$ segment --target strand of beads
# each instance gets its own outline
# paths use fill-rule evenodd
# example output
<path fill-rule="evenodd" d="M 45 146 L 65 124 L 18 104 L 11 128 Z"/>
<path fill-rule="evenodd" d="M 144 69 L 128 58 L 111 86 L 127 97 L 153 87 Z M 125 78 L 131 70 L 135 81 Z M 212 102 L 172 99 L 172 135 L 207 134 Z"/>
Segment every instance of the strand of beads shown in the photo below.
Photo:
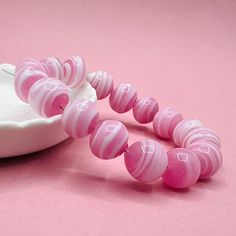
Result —
<path fill-rule="evenodd" d="M 96 90 L 103 85 L 104 91 L 110 91 L 109 101 L 111 108 L 118 113 L 123 113 L 132 109 L 135 120 L 142 124 L 153 122 L 153 128 L 156 136 L 167 140 L 173 140 L 177 147 L 167 153 L 168 157 L 168 167 L 162 177 L 164 182 L 168 185 L 175 188 L 183 188 L 191 186 L 199 179 L 204 179 L 212 177 L 218 171 L 222 164 L 222 155 L 220 149 L 220 140 L 217 134 L 213 131 L 204 127 L 201 121 L 194 119 L 184 119 L 182 114 L 171 108 L 166 108 L 159 110 L 159 104 L 153 97 L 145 97 L 137 99 L 137 93 L 135 88 L 130 84 L 121 84 L 114 88 L 110 87 L 111 82 L 106 80 L 113 77 L 106 72 L 99 71 L 88 74 L 87 79 Z M 137 179 L 144 182 L 150 182 L 144 180 L 144 175 L 152 172 L 148 169 L 153 167 L 149 162 L 151 159 L 144 155 L 148 153 L 153 153 L 157 149 L 157 145 L 153 144 L 154 140 L 151 140 L 152 145 L 148 144 L 142 145 L 138 142 L 130 146 L 124 153 L 126 166 L 131 175 Z M 165 163 L 165 156 L 162 152 L 162 163 Z M 158 168 L 155 167 L 158 178 L 163 174 L 158 175 Z M 101 96 L 105 99 L 109 94 L 106 92 L 106 96 Z M 139 151 L 143 157 L 138 156 Z M 103 94 L 100 88 L 99 94 Z M 107 75 L 102 77 L 105 73 Z M 101 99 L 99 95 L 98 99 Z"/>
<path fill-rule="evenodd" d="M 125 165 L 129 173 L 137 180 L 146 183 L 152 182 L 162 177 L 164 183 L 175 188 L 183 188 L 192 186 L 199 179 L 204 179 L 209 178 L 216 173 L 222 164 L 222 155 L 220 151 L 220 139 L 214 131 L 208 129 L 198 120 L 191 120 L 183 119 L 182 114 L 170 108 L 166 108 L 159 111 L 159 104 L 154 98 L 150 97 L 138 98 L 136 89 L 130 84 L 121 84 L 114 88 L 114 83 L 112 77 L 109 73 L 102 71 L 94 72 L 87 75 L 87 80 L 96 90 L 98 99 L 103 99 L 109 96 L 109 102 L 112 109 L 119 113 L 127 112 L 132 109 L 135 120 L 142 124 L 153 122 L 153 126 L 154 132 L 158 137 L 166 139 L 173 139 L 178 148 L 172 149 L 167 153 L 161 144 L 154 140 L 148 139 L 136 142 L 128 147 L 128 141 L 129 135 L 126 126 L 121 122 L 114 120 L 99 121 L 99 113 L 94 103 L 83 99 L 79 99 L 69 103 L 69 88 L 74 88 L 79 86 L 86 80 L 86 65 L 84 61 L 81 57 L 75 56 L 66 60 L 63 64 L 56 58 L 52 57 L 43 59 L 39 62 L 33 59 L 27 59 L 18 65 L 16 69 L 15 88 L 18 95 L 24 102 L 28 102 L 37 113 L 45 117 L 49 117 L 58 114 L 62 114 L 62 124 L 65 130 L 71 137 L 80 138 L 90 135 L 90 145 L 92 153 L 101 159 L 105 160 L 115 158 L 124 153 Z"/>

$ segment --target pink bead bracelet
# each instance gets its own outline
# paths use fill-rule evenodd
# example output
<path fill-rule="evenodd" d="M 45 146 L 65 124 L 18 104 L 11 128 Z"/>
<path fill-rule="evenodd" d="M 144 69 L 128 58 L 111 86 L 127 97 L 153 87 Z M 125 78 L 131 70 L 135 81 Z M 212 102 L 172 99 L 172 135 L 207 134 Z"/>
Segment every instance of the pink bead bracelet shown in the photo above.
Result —
<path fill-rule="evenodd" d="M 78 56 L 72 56 L 63 63 L 58 59 L 54 57 L 46 58 L 40 61 L 33 59 L 27 59 L 17 65 L 16 69 L 15 86 L 16 93 L 22 101 L 29 103 L 34 111 L 44 117 L 50 117 L 58 114 L 62 114 L 61 121 L 65 131 L 70 136 L 76 138 L 82 138 L 90 134 L 90 147 L 93 154 L 99 158 L 105 160 L 115 158 L 123 154 L 125 165 L 130 175 L 139 181 L 145 183 L 153 182 L 162 177 L 164 183 L 169 186 L 175 188 L 184 188 L 189 187 L 196 183 L 198 179 L 206 179 L 212 177 L 220 168 L 222 164 L 222 155 L 220 149 L 220 140 L 217 134 L 213 131 L 204 127 L 203 123 L 196 119 L 184 119 L 182 114 L 171 108 L 166 108 L 159 110 L 159 104 L 154 98 L 150 97 L 137 98 L 137 90 L 130 84 L 121 84 L 114 88 L 114 83 L 112 77 L 109 73 L 102 71 L 93 72 L 87 75 L 87 68 L 84 60 Z M 69 89 L 79 87 L 86 79 L 96 91 L 98 99 L 103 99 L 109 96 L 109 102 L 112 109 L 119 113 L 125 113 L 132 109 L 135 120 L 142 124 L 153 122 L 153 128 L 156 136 L 167 140 L 173 140 L 177 147 L 167 152 L 160 143 L 151 139 L 147 139 L 133 143 L 132 145 L 128 146 L 128 141 L 129 135 L 126 126 L 121 122 L 114 120 L 99 121 L 99 113 L 96 107 L 95 103 L 84 99 L 80 99 L 70 102 L 69 97 Z"/>

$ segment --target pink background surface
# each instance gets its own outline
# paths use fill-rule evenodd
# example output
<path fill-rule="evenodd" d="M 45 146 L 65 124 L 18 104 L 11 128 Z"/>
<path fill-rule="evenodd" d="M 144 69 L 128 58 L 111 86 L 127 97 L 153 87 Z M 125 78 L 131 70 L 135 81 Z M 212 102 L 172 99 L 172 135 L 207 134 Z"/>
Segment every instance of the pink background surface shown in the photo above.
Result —
<path fill-rule="evenodd" d="M 236 1 L 97 1 L 15 1 L 0 1 L 0 63 L 15 63 L 26 57 L 40 58 L 53 55 L 63 59 L 71 55 L 82 55 L 88 62 L 90 71 L 101 69 L 111 72 L 115 78 L 116 84 L 120 82 L 129 82 L 135 84 L 139 92 L 139 96 L 150 95 L 156 97 L 162 106 L 170 106 L 182 112 L 186 117 L 199 118 L 209 127 L 217 131 L 222 139 L 222 149 L 224 157 L 224 164 L 221 170 L 211 181 L 198 183 L 190 190 L 177 192 L 164 188 L 160 182 L 150 186 L 137 183 L 127 174 L 123 162 L 123 157 L 110 161 L 102 161 L 95 158 L 90 152 L 87 139 L 79 140 L 70 139 L 50 149 L 35 154 L 0 161 L 0 235 L 6 236 L 17 235 L 132 235 L 236 235 L 236 150 L 235 146 L 236 114 Z M 114 114 L 108 106 L 107 102 L 98 102 L 103 118 L 117 118 L 127 123 L 130 133 L 130 143 L 144 137 L 154 137 L 149 125 L 142 128 L 133 120 L 130 112 L 122 116 Z"/>

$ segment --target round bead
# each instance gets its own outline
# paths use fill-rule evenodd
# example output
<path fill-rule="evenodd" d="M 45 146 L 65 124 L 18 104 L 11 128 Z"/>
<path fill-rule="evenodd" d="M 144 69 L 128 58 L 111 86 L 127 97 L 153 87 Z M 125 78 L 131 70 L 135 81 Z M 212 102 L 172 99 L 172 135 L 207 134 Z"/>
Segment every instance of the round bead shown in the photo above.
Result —
<path fill-rule="evenodd" d="M 98 72 L 94 72 L 90 73 L 87 77 L 87 80 L 96 91 L 97 97 L 99 100 L 103 99 L 109 95 L 113 89 L 114 85 L 113 79 L 111 75 L 109 73 L 102 71 L 96 71 Z"/>
<path fill-rule="evenodd" d="M 145 140 L 136 142 L 129 147 L 124 154 L 125 160 L 125 164 L 128 171 L 134 178 L 142 182 L 151 182 L 155 181 L 163 175 L 166 170 L 168 163 L 167 154 L 164 148 L 157 142 L 150 139 Z"/>
<path fill-rule="evenodd" d="M 135 103 L 135 104 L 133 108 L 133 115 L 136 121 L 143 124 L 148 123 L 153 121 L 154 117 L 158 111 L 159 109 L 159 105 L 157 101 L 154 98 L 150 97 L 145 97 L 138 99 Z"/>
<path fill-rule="evenodd" d="M 14 84 L 16 93 L 21 100 L 25 102 L 28 102 L 28 97 L 29 91 L 32 85 L 37 81 L 48 77 L 46 73 L 42 71 L 32 69 L 31 67 L 26 67 L 23 69 L 18 71 L 18 72 L 15 76 Z"/>
<path fill-rule="evenodd" d="M 86 64 L 83 58 L 82 58 L 78 56 L 73 56 L 69 58 L 63 63 L 64 71 L 64 76 L 63 80 L 66 84 L 72 88 L 78 87 L 83 83 L 86 78 Z"/>
<path fill-rule="evenodd" d="M 161 138 L 170 139 L 172 138 L 173 132 L 175 128 L 183 119 L 183 118 L 182 114 L 170 108 L 165 108 L 156 114 L 155 118 L 154 116 L 153 125 L 154 133 Z"/>
<path fill-rule="evenodd" d="M 59 114 L 63 113 L 64 108 L 65 108 L 69 101 L 69 93 L 68 88 L 64 83 L 57 79 L 51 78 L 46 78 L 48 79 L 43 79 L 39 80 L 33 84 L 29 91 L 29 95 L 28 99 L 32 109 L 37 113 L 42 116 L 45 117 L 50 117 Z"/>
<path fill-rule="evenodd" d="M 199 159 L 201 166 L 201 170 L 200 179 L 205 179 L 209 178 L 215 174 L 220 168 L 222 164 L 222 154 L 218 146 L 213 145 L 215 144 L 210 143 L 206 143 L 202 142 L 204 143 L 195 143 L 191 144 L 188 148 L 196 154 Z"/>
<path fill-rule="evenodd" d="M 40 61 L 43 66 L 45 69 L 48 75 L 48 77 L 56 78 L 62 81 L 64 76 L 63 67 L 59 59 L 55 57 L 48 57 L 46 58 L 45 58 Z"/>
<path fill-rule="evenodd" d="M 24 69 L 28 68 L 45 72 L 46 73 L 45 69 L 44 68 L 39 61 L 36 60 L 32 58 L 28 58 L 24 60 L 16 65 L 15 74 L 15 75 L 22 70 L 26 70 Z"/>
<path fill-rule="evenodd" d="M 186 188 L 191 186 L 196 183 L 200 175 L 201 169 L 199 160 L 195 153 L 187 149 L 181 148 L 175 148 L 177 149 L 173 149 L 168 152 L 168 167 L 164 175 L 163 176 L 163 182 L 169 186 L 175 188 Z"/>
<path fill-rule="evenodd" d="M 124 124 L 118 121 L 114 120 L 107 120 L 102 122 L 101 122 L 95 129 L 90 137 L 90 145 L 92 153 L 96 156 L 102 159 L 111 159 L 116 157 L 120 155 L 124 152 L 128 145 L 127 143 L 128 141 L 128 131 Z"/>
<path fill-rule="evenodd" d="M 221 144 L 221 142 L 219 136 L 212 130 L 205 128 L 198 128 L 200 129 L 195 129 L 188 133 L 188 134 L 184 139 L 182 145 L 182 147 L 187 147 L 193 143 L 198 142 L 207 142 L 212 143 L 220 148 Z"/>
<path fill-rule="evenodd" d="M 65 109 L 62 116 L 62 124 L 64 128 L 64 129 L 68 134 L 70 136 L 76 138 L 82 138 L 86 136 L 91 133 L 97 124 L 98 123 L 99 115 L 98 111 L 96 107 L 95 103 L 85 99 L 77 99 L 68 105 Z"/>
<path fill-rule="evenodd" d="M 185 119 L 179 123 L 174 130 L 173 135 L 173 140 L 175 144 L 179 147 L 182 147 L 182 144 L 184 139 L 188 134 L 190 132 L 195 129 L 199 128 L 203 128 L 204 127 L 203 123 L 199 120 L 195 119 Z"/>
<path fill-rule="evenodd" d="M 137 92 L 135 88 L 130 84 L 121 84 L 117 87 L 112 90 L 109 101 L 111 108 L 115 111 L 119 113 L 124 113 L 130 110 L 134 105 L 137 99 Z"/>

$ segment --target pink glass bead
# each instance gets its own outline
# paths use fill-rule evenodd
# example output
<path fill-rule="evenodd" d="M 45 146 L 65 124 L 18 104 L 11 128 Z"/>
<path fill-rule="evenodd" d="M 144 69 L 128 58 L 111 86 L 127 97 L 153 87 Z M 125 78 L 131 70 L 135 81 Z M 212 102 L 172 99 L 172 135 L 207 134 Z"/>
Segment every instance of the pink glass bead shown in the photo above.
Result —
<path fill-rule="evenodd" d="M 187 147 L 193 143 L 198 142 L 207 142 L 212 143 L 220 148 L 221 144 L 221 142 L 219 136 L 212 130 L 205 128 L 198 128 L 200 129 L 195 129 L 188 133 L 188 134 L 184 139 L 182 145 L 182 147 Z"/>
<path fill-rule="evenodd" d="M 142 182 L 151 182 L 155 181 L 161 177 L 166 170 L 168 163 L 167 153 L 163 147 L 157 142 L 150 139 L 145 140 L 136 142 L 129 147 L 124 154 L 125 160 L 125 164 L 128 171 L 134 178 Z"/>
<path fill-rule="evenodd" d="M 49 57 L 45 58 L 40 61 L 41 63 L 45 69 L 48 75 L 48 77 L 55 78 L 60 79 L 58 80 L 63 80 L 64 75 L 63 68 L 63 67 L 59 59 L 55 57 Z"/>
<path fill-rule="evenodd" d="M 62 117 L 62 124 L 64 128 L 64 129 L 68 134 L 70 136 L 76 138 L 82 138 L 86 136 L 92 132 L 97 124 L 98 123 L 99 115 L 98 111 L 96 107 L 95 103 L 88 100 L 82 99 L 78 99 L 67 105 L 67 106 L 64 111 Z"/>
<path fill-rule="evenodd" d="M 64 83 L 57 79 L 52 78 L 48 78 L 46 79 L 42 79 L 35 82 L 30 89 L 29 94 L 28 100 L 31 107 L 35 112 L 44 117 L 50 117 L 59 114 L 63 113 L 64 108 L 65 108 L 69 101 L 69 93 L 68 88 Z"/>
<path fill-rule="evenodd" d="M 111 159 L 116 157 L 120 155 L 124 152 L 128 145 L 127 143 L 128 141 L 128 131 L 124 124 L 118 121 L 114 120 L 106 120 L 102 122 L 100 122 L 100 123 L 95 129 L 90 137 L 90 145 L 92 153 L 96 156 L 102 159 Z"/>
<path fill-rule="evenodd" d="M 36 60 L 32 58 L 28 58 L 21 62 L 16 65 L 15 74 L 16 75 L 17 75 L 19 71 L 24 70 L 27 68 L 30 68 L 32 70 L 37 70 L 42 71 L 46 73 L 46 71 L 39 61 Z"/>
<path fill-rule="evenodd" d="M 137 92 L 135 88 L 130 84 L 121 84 L 117 87 L 112 90 L 109 101 L 111 108 L 115 111 L 119 113 L 124 113 L 130 110 L 134 105 L 137 99 Z"/>
<path fill-rule="evenodd" d="M 218 146 L 215 145 L 211 143 L 207 143 L 201 142 L 203 143 L 194 143 L 189 146 L 188 149 L 192 151 L 196 154 L 199 159 L 201 166 L 201 170 L 200 179 L 206 179 L 212 177 L 220 168 L 222 164 L 222 154 Z"/>
<path fill-rule="evenodd" d="M 183 118 L 182 114 L 170 108 L 165 108 L 156 114 L 155 118 L 154 116 L 153 125 L 154 133 L 161 138 L 170 139 L 172 138 L 173 132 L 176 127 L 183 119 Z"/>
<path fill-rule="evenodd" d="M 154 98 L 150 97 L 145 97 L 138 99 L 135 103 L 135 104 L 133 108 L 133 115 L 136 121 L 143 124 L 148 123 L 153 121 L 154 117 L 158 111 L 159 109 L 159 105 L 157 101 Z"/>
<path fill-rule="evenodd" d="M 200 175 L 201 170 L 200 163 L 199 159 L 198 158 L 194 152 L 187 149 L 181 148 L 171 149 L 167 154 L 168 154 L 168 167 L 164 175 L 163 176 L 163 182 L 169 186 L 175 188 L 186 188 L 191 186 L 196 183 Z"/>
<path fill-rule="evenodd" d="M 69 86 L 72 88 L 78 87 L 83 83 L 86 78 L 86 64 L 83 58 L 82 58 L 78 56 L 73 56 L 69 58 L 63 63 L 64 71 L 64 77 L 63 81 Z"/>
<path fill-rule="evenodd" d="M 29 91 L 32 85 L 37 81 L 48 77 L 46 73 L 42 71 L 32 69 L 31 67 L 27 67 L 23 69 L 18 71 L 18 73 L 16 74 L 14 82 L 15 88 L 16 93 L 21 100 L 25 102 L 28 102 L 28 97 Z"/>
<path fill-rule="evenodd" d="M 199 128 L 203 128 L 204 126 L 202 122 L 196 119 L 185 119 L 179 123 L 176 127 L 173 132 L 173 140 L 175 144 L 179 147 L 182 147 L 182 144 L 184 139 L 188 134 L 190 132 L 195 129 Z"/>
<path fill-rule="evenodd" d="M 102 71 L 98 71 L 96 72 L 91 73 L 87 76 L 87 80 L 96 91 L 97 96 L 98 100 L 103 99 L 109 95 L 113 89 L 114 85 L 112 77 L 109 73 Z"/>

